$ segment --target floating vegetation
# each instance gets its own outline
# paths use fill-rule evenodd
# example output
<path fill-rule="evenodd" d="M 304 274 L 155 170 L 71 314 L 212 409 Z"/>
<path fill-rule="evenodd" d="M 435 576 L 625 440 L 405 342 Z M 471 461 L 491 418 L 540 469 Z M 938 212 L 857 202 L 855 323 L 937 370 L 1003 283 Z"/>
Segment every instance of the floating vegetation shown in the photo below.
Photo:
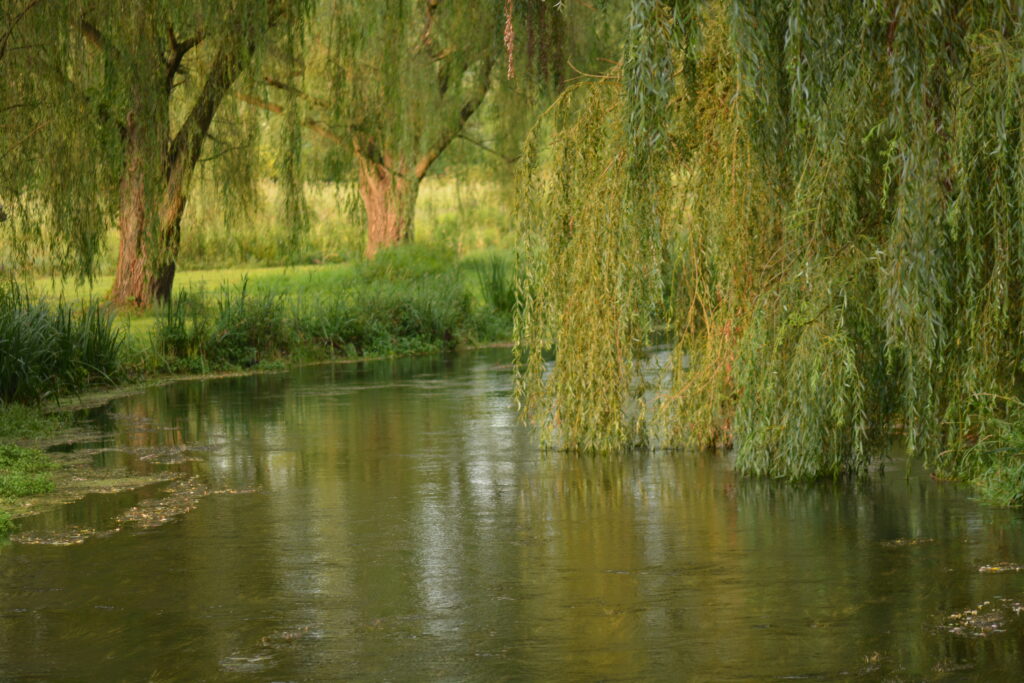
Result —
<path fill-rule="evenodd" d="M 955 635 L 969 637 L 985 637 L 998 633 L 1004 632 L 1009 624 L 1019 621 L 1024 613 L 1024 605 L 1020 601 L 1008 598 L 996 598 L 983 602 L 974 608 L 951 614 L 942 621 L 941 628 Z"/>
<path fill-rule="evenodd" d="M 934 542 L 935 539 L 931 538 L 899 538 L 880 542 L 880 545 L 887 548 L 896 548 L 917 546 Z"/>
<path fill-rule="evenodd" d="M 201 499 L 210 495 L 250 493 L 256 489 L 210 489 L 198 476 L 184 477 L 179 474 L 168 473 L 163 475 L 110 480 L 96 479 L 83 481 L 83 491 L 64 492 L 59 500 L 49 501 L 59 504 L 72 502 L 81 498 L 87 493 L 117 493 L 150 485 L 170 481 L 156 496 L 144 500 L 114 517 L 110 528 L 102 529 L 72 526 L 57 530 L 26 531 L 10 535 L 11 542 L 26 544 L 64 546 L 80 544 L 91 538 L 111 536 L 125 529 L 150 529 L 162 526 L 177 519 L 195 509 Z"/>
<path fill-rule="evenodd" d="M 59 531 L 33 531 L 17 533 L 11 536 L 10 540 L 16 543 L 34 545 L 68 546 L 81 544 L 90 538 L 110 536 L 120 529 L 98 530 L 94 528 L 73 526 Z"/>
<path fill-rule="evenodd" d="M 254 492 L 255 488 L 242 490 L 228 489 L 211 490 L 199 477 L 194 476 L 177 480 L 168 487 L 165 496 L 146 500 L 117 516 L 116 521 L 119 526 L 130 526 L 146 529 L 158 527 L 174 520 L 195 509 L 201 499 L 212 494 L 233 494 Z"/>
<path fill-rule="evenodd" d="M 997 574 L 998 573 L 1011 573 L 1020 572 L 1024 567 L 1017 564 L 1006 562 L 1001 562 L 990 565 L 984 565 L 978 568 L 979 573 Z"/>

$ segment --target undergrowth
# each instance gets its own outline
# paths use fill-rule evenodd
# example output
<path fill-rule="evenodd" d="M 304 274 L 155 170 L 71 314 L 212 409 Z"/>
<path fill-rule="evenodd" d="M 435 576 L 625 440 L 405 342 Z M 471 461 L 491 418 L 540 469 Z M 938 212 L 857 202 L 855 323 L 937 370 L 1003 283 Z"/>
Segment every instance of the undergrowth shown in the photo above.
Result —
<path fill-rule="evenodd" d="M 481 281 L 482 305 L 474 300 L 453 252 L 436 246 L 409 245 L 380 252 L 375 259 L 361 264 L 345 275 L 331 280 L 329 288 L 291 291 L 244 281 L 237 287 L 224 287 L 212 294 L 200 289 L 179 291 L 158 315 L 152 335 L 152 352 L 149 363 L 162 372 L 198 372 L 268 365 L 287 357 L 314 359 L 391 356 L 454 350 L 459 345 L 507 338 L 511 329 L 511 306 L 515 304 L 511 270 L 506 264 L 492 265 L 488 281 Z"/>
<path fill-rule="evenodd" d="M 110 383 L 116 380 L 120 367 L 124 333 L 115 325 L 113 313 L 95 301 L 76 306 L 60 301 L 52 304 L 31 296 L 15 283 L 0 283 L 0 404 L 11 402 L 33 403 L 57 395 L 79 391 L 89 385 L 101 382 Z"/>

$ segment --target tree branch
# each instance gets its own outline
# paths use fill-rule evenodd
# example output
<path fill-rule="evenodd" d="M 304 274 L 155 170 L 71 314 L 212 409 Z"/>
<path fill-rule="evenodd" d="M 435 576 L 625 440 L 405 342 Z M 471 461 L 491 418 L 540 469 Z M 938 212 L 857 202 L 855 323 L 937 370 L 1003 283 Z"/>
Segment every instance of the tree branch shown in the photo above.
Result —
<path fill-rule="evenodd" d="M 457 136 L 457 138 L 464 140 L 487 152 L 496 156 L 506 162 L 510 164 L 514 163 L 519 160 L 520 156 L 510 157 L 505 155 L 484 143 L 466 135 L 461 132 Z"/>
<path fill-rule="evenodd" d="M 311 118 L 307 118 L 302 124 L 305 127 L 316 133 L 325 139 L 337 144 L 346 144 L 346 139 L 338 135 L 321 122 Z M 274 114 L 280 115 L 285 113 L 284 107 L 270 101 L 244 93 L 237 93 L 237 98 L 246 103 Z"/>
<path fill-rule="evenodd" d="M 294 86 L 265 75 L 262 79 L 264 83 L 272 87 L 294 95 L 315 106 L 320 109 L 327 110 L 330 108 L 328 103 L 312 96 L 305 91 Z"/>
<path fill-rule="evenodd" d="M 1 61 L 6 53 L 9 40 L 18 24 L 33 7 L 39 4 L 40 0 L 30 0 L 13 19 L 9 24 L 3 36 L 0 36 L 0 59 Z"/>
<path fill-rule="evenodd" d="M 182 61 L 188 52 L 199 44 L 204 38 L 204 34 L 201 30 L 196 35 L 181 42 L 179 42 L 172 26 L 168 26 L 168 37 L 170 42 L 171 52 L 170 56 L 166 60 L 167 70 L 165 84 L 167 92 L 170 92 L 173 87 L 173 81 L 175 76 L 180 70 Z"/>
<path fill-rule="evenodd" d="M 441 134 L 438 139 L 418 161 L 414 167 L 413 172 L 417 179 L 422 179 L 426 174 L 431 166 L 448 146 L 456 136 L 460 134 L 468 120 L 478 108 L 484 99 L 489 89 L 490 83 L 490 77 L 494 62 L 493 58 L 488 58 L 481 68 L 476 86 L 469 95 L 461 108 L 457 119 L 452 126 Z"/>
<path fill-rule="evenodd" d="M 250 35 L 242 37 L 243 44 L 232 50 L 229 44 L 222 45 L 215 56 L 200 94 L 172 142 L 170 148 L 170 157 L 173 169 L 182 161 L 184 170 L 191 168 L 199 158 L 203 142 L 213 118 L 220 104 L 257 49 L 257 36 L 250 33 L 260 28 L 249 26 Z M 286 3 L 270 1 L 270 15 L 265 30 L 270 30 L 287 15 Z"/>

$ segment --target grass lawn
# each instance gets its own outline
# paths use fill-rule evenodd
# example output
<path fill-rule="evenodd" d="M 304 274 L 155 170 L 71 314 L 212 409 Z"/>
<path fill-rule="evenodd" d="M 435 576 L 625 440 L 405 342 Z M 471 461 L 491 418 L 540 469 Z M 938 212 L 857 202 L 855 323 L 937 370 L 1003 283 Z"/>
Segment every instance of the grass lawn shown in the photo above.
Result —
<path fill-rule="evenodd" d="M 416 288 L 416 274 L 456 269 L 466 290 L 479 306 L 486 302 L 476 265 L 498 258 L 511 263 L 511 252 L 501 249 L 482 249 L 456 261 L 446 261 L 443 251 L 436 247 L 415 245 L 396 249 L 397 254 L 408 254 L 395 259 L 380 259 L 381 265 L 376 262 L 355 262 L 336 264 L 257 267 L 251 266 L 179 271 L 175 278 L 175 292 L 202 292 L 213 294 L 225 288 L 239 290 L 244 284 L 250 292 L 274 294 L 293 301 L 305 298 L 329 298 L 352 288 L 364 286 L 375 280 L 382 279 L 394 282 L 408 282 L 408 287 Z M 36 278 L 33 283 L 34 292 L 49 299 L 81 302 L 104 299 L 113 285 L 113 276 L 100 276 L 84 283 L 45 277 Z M 129 342 L 136 346 L 147 345 L 157 316 L 163 313 L 159 306 L 146 311 L 120 311 L 117 320 L 125 326 Z"/>

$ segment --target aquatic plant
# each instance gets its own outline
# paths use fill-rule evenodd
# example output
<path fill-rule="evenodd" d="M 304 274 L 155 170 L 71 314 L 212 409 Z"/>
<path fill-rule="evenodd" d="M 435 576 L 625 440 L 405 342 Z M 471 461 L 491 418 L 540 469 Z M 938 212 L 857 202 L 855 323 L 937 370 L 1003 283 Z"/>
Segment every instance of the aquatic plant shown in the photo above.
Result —
<path fill-rule="evenodd" d="M 44 494 L 53 490 L 54 484 L 51 472 L 59 466 L 41 451 L 10 445 L 0 445 L 0 498 L 10 498 Z"/>

